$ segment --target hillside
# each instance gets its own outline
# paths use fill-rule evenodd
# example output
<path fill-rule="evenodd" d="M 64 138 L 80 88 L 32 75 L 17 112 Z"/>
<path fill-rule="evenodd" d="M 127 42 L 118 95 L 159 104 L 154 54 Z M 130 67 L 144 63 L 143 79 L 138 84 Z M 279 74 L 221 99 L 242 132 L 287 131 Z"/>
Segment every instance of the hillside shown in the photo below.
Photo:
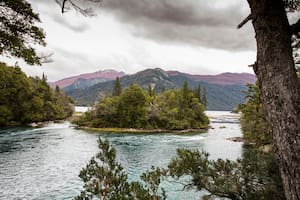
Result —
<path fill-rule="evenodd" d="M 148 69 L 132 75 L 127 75 L 120 78 L 122 88 L 127 88 L 131 83 L 136 83 L 147 89 L 150 84 L 154 85 L 157 92 L 161 91 L 164 88 L 169 89 L 182 87 L 184 81 L 187 81 L 191 89 L 195 87 L 200 83 L 201 87 L 205 87 L 207 91 L 208 106 L 207 110 L 231 110 L 239 103 L 244 102 L 244 95 L 241 91 L 247 89 L 243 84 L 248 82 L 253 83 L 255 79 L 255 76 L 250 74 L 244 74 L 251 78 L 245 79 L 239 78 L 239 74 L 230 74 L 230 73 L 217 76 L 218 79 L 213 79 L 213 76 L 209 76 L 210 80 L 209 82 L 206 78 L 206 81 L 201 80 L 199 75 L 193 75 L 177 72 L 175 73 L 171 72 L 167 72 L 161 69 L 155 68 L 157 69 Z M 106 92 L 111 92 L 113 88 L 114 82 L 112 79 L 111 81 L 101 82 L 85 88 L 79 88 L 75 89 L 71 87 L 67 87 L 63 90 L 74 99 L 78 105 L 91 105 L 98 101 Z M 226 74 L 236 78 L 226 79 L 225 80 Z M 222 76 L 222 79 L 218 78 Z M 233 81 L 232 79 L 236 80 L 238 81 Z"/>
<path fill-rule="evenodd" d="M 96 83 L 103 82 L 111 80 L 113 80 L 117 77 L 121 77 L 125 75 L 125 74 L 126 73 L 113 70 L 103 70 L 99 71 L 91 73 L 82 74 L 75 76 L 70 77 L 54 82 L 50 82 L 49 84 L 53 89 L 57 84 L 60 88 L 64 88 L 74 84 L 73 89 L 78 89 L 83 88 L 87 86 L 90 86 Z M 79 86 L 80 84 L 84 84 L 84 86 Z M 78 87 L 76 87 L 77 84 Z M 86 80 L 88 81 L 83 81 Z M 91 82 L 93 83 L 88 83 Z"/>
<path fill-rule="evenodd" d="M 167 71 L 166 73 L 170 76 L 182 76 L 187 77 L 195 81 L 200 81 L 212 84 L 223 85 L 223 86 L 230 85 L 244 85 L 248 83 L 254 83 L 256 79 L 256 78 L 253 74 L 245 73 L 230 73 L 228 72 L 220 74 L 214 75 L 196 75 L 184 73 L 176 71 Z"/>

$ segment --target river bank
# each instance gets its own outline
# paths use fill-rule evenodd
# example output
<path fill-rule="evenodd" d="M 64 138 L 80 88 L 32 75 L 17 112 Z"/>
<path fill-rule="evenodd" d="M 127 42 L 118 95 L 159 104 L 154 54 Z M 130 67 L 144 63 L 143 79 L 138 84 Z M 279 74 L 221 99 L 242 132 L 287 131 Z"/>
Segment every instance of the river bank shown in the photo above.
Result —
<path fill-rule="evenodd" d="M 209 128 L 195 129 L 190 129 L 176 130 L 158 129 L 144 129 L 126 128 L 99 128 L 85 127 L 81 127 L 79 126 L 74 128 L 79 129 L 80 129 L 88 131 L 99 132 L 119 133 L 139 133 L 141 134 L 146 133 L 150 134 L 169 133 L 178 133 L 176 134 L 185 133 L 203 133 L 207 131 L 208 129 Z"/>

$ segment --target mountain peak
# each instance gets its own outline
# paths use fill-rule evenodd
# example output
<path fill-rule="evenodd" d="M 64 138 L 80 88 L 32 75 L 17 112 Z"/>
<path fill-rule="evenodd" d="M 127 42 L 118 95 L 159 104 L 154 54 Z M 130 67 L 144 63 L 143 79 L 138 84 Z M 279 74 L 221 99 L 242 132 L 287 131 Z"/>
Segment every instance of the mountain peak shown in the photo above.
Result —
<path fill-rule="evenodd" d="M 117 71 L 112 69 L 107 69 L 105 70 L 101 70 L 91 73 L 87 73 L 62 79 L 63 80 L 57 80 L 59 81 L 49 83 L 51 87 L 55 87 L 57 84 L 60 88 L 64 88 L 71 85 L 75 82 L 80 79 L 87 79 L 85 80 L 94 79 L 102 79 L 103 81 L 107 81 L 116 79 L 116 77 L 121 77 L 126 75 L 125 73 L 121 71 Z"/>
<path fill-rule="evenodd" d="M 109 74 L 120 73 L 124 73 L 125 75 L 125 73 L 121 71 L 117 71 L 113 69 L 106 69 L 102 70 L 99 70 L 96 72 L 95 73 Z"/>
<path fill-rule="evenodd" d="M 146 69 L 142 71 L 137 72 L 136 74 L 138 75 L 151 74 L 155 75 L 159 75 L 167 77 L 169 77 L 168 73 L 162 69 L 160 68 L 150 68 Z"/>

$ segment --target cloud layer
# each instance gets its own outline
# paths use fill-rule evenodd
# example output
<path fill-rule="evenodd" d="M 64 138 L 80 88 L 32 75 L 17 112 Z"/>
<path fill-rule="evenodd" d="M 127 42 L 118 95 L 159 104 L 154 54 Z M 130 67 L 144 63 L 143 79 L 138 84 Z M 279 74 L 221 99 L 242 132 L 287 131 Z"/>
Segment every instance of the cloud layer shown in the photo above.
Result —
<path fill-rule="evenodd" d="M 106 69 L 122 70 L 130 74 L 146 68 L 160 67 L 169 70 L 179 70 L 184 72 L 202 74 L 212 74 L 226 72 L 252 72 L 247 66 L 255 61 L 255 43 L 254 34 L 250 23 L 238 31 L 236 27 L 244 17 L 249 14 L 249 9 L 246 1 L 234 0 L 124 0 L 105 0 L 101 3 L 87 4 L 86 0 L 73 0 L 84 8 L 91 6 L 97 15 L 91 18 L 83 16 L 72 9 L 62 15 L 60 6 L 54 0 L 29 0 L 32 4 L 34 10 L 41 15 L 42 25 L 46 33 L 47 46 L 45 52 L 54 52 L 53 63 L 46 64 L 41 68 L 36 68 L 24 65 L 24 70 L 31 75 L 41 75 L 43 72 L 48 75 L 49 80 L 54 81 L 72 75 Z"/>
<path fill-rule="evenodd" d="M 92 4 L 87 4 L 86 0 L 76 1 L 82 7 L 93 6 L 96 13 L 106 13 L 117 19 L 122 23 L 127 25 L 129 30 L 136 36 L 148 39 L 161 43 L 161 42 L 188 45 L 192 45 L 234 51 L 253 50 L 255 46 L 254 40 L 250 36 L 254 34 L 250 25 L 246 26 L 241 30 L 236 29 L 237 24 L 250 13 L 249 12 L 246 1 L 228 0 L 225 3 L 219 0 L 138 0 L 104 0 L 100 3 Z M 75 27 L 60 21 L 71 28 L 75 31 L 83 31 L 89 28 L 84 26 Z M 58 21 L 57 17 L 53 18 Z"/>
<path fill-rule="evenodd" d="M 152 0 L 104 0 L 99 10 L 109 13 L 128 26 L 134 35 L 147 38 L 159 42 L 193 45 L 211 48 L 223 49 L 232 51 L 236 51 L 254 49 L 255 46 L 252 37 L 249 37 L 253 32 L 250 25 L 241 30 L 236 29 L 237 24 L 248 14 L 246 4 L 239 1 L 227 1 L 227 5 L 221 5 L 220 1 L 214 0 Z"/>

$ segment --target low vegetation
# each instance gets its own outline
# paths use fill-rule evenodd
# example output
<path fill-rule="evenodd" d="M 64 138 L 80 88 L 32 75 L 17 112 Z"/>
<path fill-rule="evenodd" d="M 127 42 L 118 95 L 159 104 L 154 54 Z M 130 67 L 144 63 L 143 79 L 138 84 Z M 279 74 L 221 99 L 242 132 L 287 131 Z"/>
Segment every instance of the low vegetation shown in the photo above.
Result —
<path fill-rule="evenodd" d="M 122 199 L 127 200 L 137 199 L 138 200 L 161 200 L 166 199 L 166 195 L 164 190 L 158 188 L 162 180 L 163 172 L 157 168 L 153 168 L 152 170 L 145 173 L 141 176 L 143 183 L 137 182 L 129 182 L 127 174 L 121 165 L 121 164 L 116 161 L 116 150 L 110 146 L 108 141 L 103 141 L 99 139 L 98 143 L 101 150 L 95 157 L 93 157 L 87 165 L 86 168 L 82 169 L 79 176 L 83 180 L 84 184 L 84 189 L 79 196 L 75 197 L 75 200 L 90 200 L 94 199 L 111 200 L 113 199 L 116 200 Z"/>
<path fill-rule="evenodd" d="M 148 171 L 142 174 L 140 182 L 132 182 L 128 181 L 128 175 L 121 165 L 116 160 L 116 150 L 110 146 L 108 141 L 103 141 L 99 138 L 99 153 L 89 161 L 86 167 L 82 169 L 79 176 L 84 181 L 84 189 L 79 196 L 75 197 L 75 200 L 103 199 L 107 200 L 120 199 L 153 200 L 166 199 L 168 193 L 162 188 L 161 184 L 165 181 L 177 183 L 181 183 L 184 190 L 194 189 L 199 190 L 203 190 L 208 193 L 203 199 L 209 199 L 215 197 L 219 197 L 237 200 L 240 199 L 250 200 L 255 199 L 284 199 L 281 181 L 275 160 L 272 154 L 265 154 L 254 149 L 250 149 L 244 152 L 242 159 L 236 161 L 224 160 L 220 159 L 216 160 L 210 160 L 208 153 L 196 150 L 178 149 L 177 154 L 170 162 L 166 169 L 153 167 Z"/>
<path fill-rule="evenodd" d="M 58 87 L 53 91 L 47 83 L 45 75 L 41 78 L 37 77 L 27 77 L 18 66 L 12 67 L 8 66 L 4 63 L 0 63 L 0 125 L 26 124 L 28 123 L 64 119 L 72 115 L 73 111 L 72 101 L 69 97 L 62 93 Z"/>
<path fill-rule="evenodd" d="M 239 105 L 239 109 L 241 112 L 241 119 L 240 121 L 244 139 L 248 140 L 252 142 L 255 142 L 258 146 L 271 143 L 270 142 L 270 135 L 269 131 L 270 131 L 268 124 L 263 113 L 261 100 L 260 99 L 260 93 L 259 89 L 257 85 L 249 84 L 248 85 L 248 90 L 244 92 L 246 93 L 247 102 Z"/>
<path fill-rule="evenodd" d="M 161 187 L 162 181 L 172 181 L 183 184 L 183 190 L 193 189 L 206 191 L 206 195 L 202 199 L 225 198 L 237 200 L 240 199 L 250 200 L 255 199 L 275 199 L 279 200 L 284 199 L 283 187 L 275 157 L 273 153 L 265 153 L 259 150 L 260 146 L 266 144 L 270 140 L 267 134 L 269 130 L 262 113 L 257 86 L 249 84 L 247 94 L 247 102 L 240 106 L 242 113 L 242 128 L 245 138 L 249 139 L 258 145 L 254 148 L 245 148 L 241 158 L 235 161 L 218 159 L 219 160 L 209 160 L 209 154 L 203 151 L 184 149 L 178 149 L 177 154 L 170 162 L 167 168 L 163 169 L 153 167 L 141 176 L 141 182 L 128 183 L 127 175 L 123 168 L 119 168 L 126 179 L 122 179 L 126 184 L 123 183 L 123 187 L 127 185 L 122 197 L 128 197 L 133 194 L 134 199 L 142 200 L 163 199 L 168 195 Z M 97 165 L 94 159 L 81 171 L 80 176 L 85 183 L 85 190 L 75 199 L 92 199 L 97 196 L 100 199 L 113 199 L 114 191 L 114 184 L 119 182 L 114 180 L 114 172 L 107 167 L 106 161 L 115 162 L 115 150 L 110 147 L 114 154 L 108 154 L 106 148 L 103 143 L 109 146 L 108 141 L 103 142 L 100 138 L 99 144 L 100 152 L 99 154 L 103 156 L 105 152 L 106 158 L 98 158 L 102 161 L 102 165 Z M 103 188 L 107 188 L 105 193 L 97 191 L 100 186 Z M 103 173 L 94 173 L 102 169 L 108 170 Z M 108 177 L 112 177 L 111 181 L 103 180 Z M 113 174 L 107 176 L 108 171 Z M 165 99 L 161 102 L 167 102 Z M 84 178 L 89 176 L 89 179 Z M 148 176 L 148 179 L 143 178 Z M 105 187 L 102 184 L 106 183 Z M 130 186 L 131 184 L 137 187 Z M 86 183 L 93 183 L 88 185 Z"/>

